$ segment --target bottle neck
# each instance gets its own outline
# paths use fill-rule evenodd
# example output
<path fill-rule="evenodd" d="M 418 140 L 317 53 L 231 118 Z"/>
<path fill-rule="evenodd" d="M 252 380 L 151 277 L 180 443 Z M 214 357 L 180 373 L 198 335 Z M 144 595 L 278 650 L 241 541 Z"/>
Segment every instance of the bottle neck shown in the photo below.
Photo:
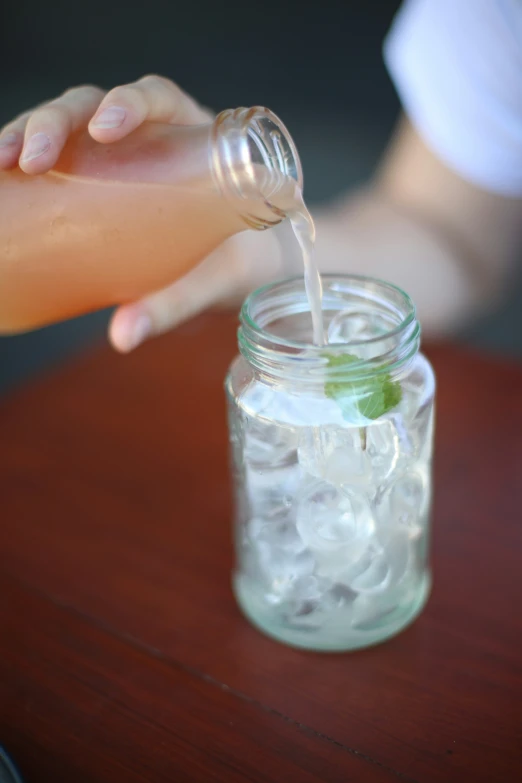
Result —
<path fill-rule="evenodd" d="M 420 327 L 411 298 L 397 287 L 372 278 L 325 275 L 323 279 L 323 317 L 329 337 L 327 346 L 313 345 L 311 318 L 303 279 L 292 279 L 256 290 L 246 301 L 241 312 L 241 324 L 238 335 L 240 351 L 256 372 L 267 380 L 300 390 L 323 390 L 325 382 L 351 383 L 370 379 L 385 372 L 396 378 L 405 373 L 420 349 Z M 347 353 L 354 360 L 349 363 L 332 361 L 332 357 L 346 357 Z"/>
<path fill-rule="evenodd" d="M 294 204 L 296 188 L 302 189 L 303 181 L 301 165 L 295 144 L 283 123 L 268 109 L 259 107 L 225 110 L 218 115 L 212 127 L 210 149 L 210 165 L 213 176 L 223 196 L 229 200 L 250 228 L 263 230 L 281 222 Z"/>
<path fill-rule="evenodd" d="M 116 182 L 193 187 L 195 183 L 204 191 L 207 186 L 224 198 L 242 221 L 252 228 L 263 230 L 282 221 L 295 204 L 296 189 L 302 189 L 302 172 L 298 154 L 291 137 L 282 122 L 268 109 L 256 107 L 223 111 L 212 123 L 195 126 L 179 126 L 162 123 L 146 123 L 116 144 L 103 145 L 94 141 L 87 132 L 75 133 L 66 146 L 53 171 L 68 176 Z"/>

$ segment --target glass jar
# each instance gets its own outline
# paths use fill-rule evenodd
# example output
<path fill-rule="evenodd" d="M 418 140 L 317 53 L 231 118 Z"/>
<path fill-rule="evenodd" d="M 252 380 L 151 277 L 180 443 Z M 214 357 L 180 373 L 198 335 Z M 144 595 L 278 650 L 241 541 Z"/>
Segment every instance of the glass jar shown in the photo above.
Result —
<path fill-rule="evenodd" d="M 235 529 L 236 563 L 233 579 L 235 594 L 242 611 L 261 630 L 287 644 L 314 650 L 348 651 L 381 642 L 407 626 L 423 608 L 431 586 L 428 554 L 435 382 L 431 365 L 419 351 L 420 329 L 412 302 L 405 292 L 386 282 L 355 276 L 324 276 L 323 314 L 328 334 L 328 346 L 312 345 L 310 312 L 302 279 L 289 280 L 258 289 L 243 304 L 239 334 L 240 355 L 233 361 L 226 381 L 236 512 Z"/>

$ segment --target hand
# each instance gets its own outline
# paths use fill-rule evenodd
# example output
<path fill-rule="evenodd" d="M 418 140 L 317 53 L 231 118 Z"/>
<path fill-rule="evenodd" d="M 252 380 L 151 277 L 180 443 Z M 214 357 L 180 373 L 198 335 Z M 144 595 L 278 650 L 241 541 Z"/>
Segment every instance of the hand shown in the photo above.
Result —
<path fill-rule="evenodd" d="M 153 121 L 184 125 L 199 124 L 212 120 L 212 113 L 199 105 L 175 84 L 166 78 L 153 75 L 146 76 L 134 83 L 117 87 L 107 93 L 94 86 L 82 86 L 68 90 L 61 96 L 25 113 L 8 124 L 0 133 L 0 170 L 18 166 L 29 175 L 44 174 L 55 165 L 70 134 L 86 126 L 94 140 L 104 144 L 115 142 L 129 134 L 145 121 Z M 114 313 L 109 326 L 109 339 L 117 350 L 127 353 L 148 337 L 164 332 L 210 305 L 236 303 L 252 288 L 270 278 L 271 268 L 277 269 L 279 255 L 274 238 L 255 232 L 246 232 L 226 242 L 190 273 L 165 289 L 152 293 L 139 301 L 121 306 Z"/>

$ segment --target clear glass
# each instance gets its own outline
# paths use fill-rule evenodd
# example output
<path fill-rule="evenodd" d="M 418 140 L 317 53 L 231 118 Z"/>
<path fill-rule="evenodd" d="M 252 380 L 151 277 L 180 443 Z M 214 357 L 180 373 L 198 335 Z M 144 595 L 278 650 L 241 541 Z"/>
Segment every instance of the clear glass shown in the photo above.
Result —
<path fill-rule="evenodd" d="M 271 111 L 263 107 L 254 107 L 223 111 L 217 118 L 212 127 L 211 166 L 212 174 L 221 191 L 251 228 L 262 230 L 278 223 L 286 217 L 287 206 L 293 206 L 294 182 L 303 190 L 302 168 L 297 150 L 291 136 L 282 121 Z"/>
<path fill-rule="evenodd" d="M 226 382 L 236 507 L 234 591 L 242 611 L 261 630 L 287 644 L 314 650 L 345 651 L 376 644 L 400 631 L 420 613 L 430 590 L 430 571 L 428 562 L 435 381 L 430 364 L 419 351 L 420 331 L 411 299 L 396 287 L 369 278 L 324 276 L 323 314 L 330 341 L 324 348 L 311 345 L 311 320 L 302 279 L 282 282 L 256 291 L 243 305 L 239 335 L 240 355 L 232 363 Z M 366 404 L 383 378 L 400 390 L 400 401 L 374 420 Z M 351 364 L 336 364 L 331 357 L 352 356 Z M 346 390 L 346 396 L 331 397 L 331 388 Z"/>

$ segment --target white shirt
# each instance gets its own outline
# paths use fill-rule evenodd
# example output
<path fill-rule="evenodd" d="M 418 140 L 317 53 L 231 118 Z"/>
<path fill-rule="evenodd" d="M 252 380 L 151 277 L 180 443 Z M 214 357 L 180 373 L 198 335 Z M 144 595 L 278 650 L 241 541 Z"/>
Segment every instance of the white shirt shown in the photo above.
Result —
<path fill-rule="evenodd" d="M 489 191 L 509 196 L 522 196 L 522 0 L 405 0 L 394 21 L 384 44 L 384 58 L 406 114 L 425 142 L 443 162 L 471 183 Z"/>

